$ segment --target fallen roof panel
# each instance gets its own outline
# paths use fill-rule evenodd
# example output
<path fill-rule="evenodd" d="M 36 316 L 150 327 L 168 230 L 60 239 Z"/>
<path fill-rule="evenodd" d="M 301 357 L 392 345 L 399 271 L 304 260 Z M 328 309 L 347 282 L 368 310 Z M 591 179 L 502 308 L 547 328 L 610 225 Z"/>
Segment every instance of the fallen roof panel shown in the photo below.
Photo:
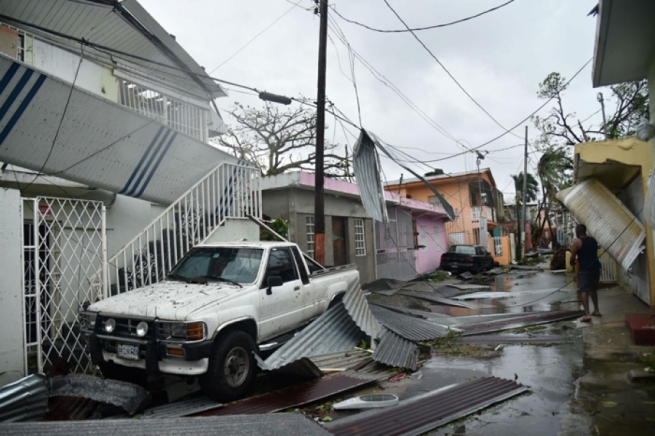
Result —
<path fill-rule="evenodd" d="M 488 289 L 492 287 L 489 285 L 466 284 L 461 284 L 463 285 L 457 284 L 452 284 L 448 286 L 461 290 L 469 290 Z"/>
<path fill-rule="evenodd" d="M 346 293 L 343 298 L 343 302 L 346 310 L 354 321 L 357 326 L 369 336 L 373 338 L 377 338 L 383 328 L 370 311 L 368 303 L 362 292 L 358 279 Z"/>
<path fill-rule="evenodd" d="M 371 306 L 371 310 L 378 320 L 388 329 L 393 331 L 404 338 L 414 341 L 422 341 L 436 339 L 447 335 L 449 331 L 449 327 L 407 315 L 399 313 L 377 306 Z"/>
<path fill-rule="evenodd" d="M 0 389 L 0 422 L 16 422 L 42 419 L 48 408 L 47 387 L 45 377 L 40 374 L 34 374 L 9 384 Z"/>
<path fill-rule="evenodd" d="M 382 410 L 374 410 L 365 412 L 325 424 L 326 428 L 333 434 L 337 436 L 372 435 L 382 434 L 390 436 L 397 435 L 420 435 L 458 419 L 527 391 L 529 389 L 511 380 L 500 379 L 495 377 L 486 377 L 472 380 L 403 401 L 397 406 Z"/>
<path fill-rule="evenodd" d="M 372 356 L 373 360 L 393 367 L 410 369 L 413 371 L 417 370 L 418 364 L 419 350 L 416 344 L 402 337 L 390 330 L 384 329 L 381 340 Z"/>
<path fill-rule="evenodd" d="M 432 312 L 428 310 L 419 310 L 396 306 L 381 304 L 372 303 L 373 306 L 377 306 L 381 307 L 397 312 L 418 317 L 429 320 L 440 320 L 446 318 L 453 318 L 449 315 Z M 441 323 L 441 321 L 436 321 L 437 323 Z"/>
<path fill-rule="evenodd" d="M 379 380 L 379 376 L 356 373 L 356 372 L 347 371 L 327 376 L 288 388 L 262 395 L 226 404 L 223 408 L 199 413 L 195 416 L 216 416 L 272 413 L 312 402 Z"/>
<path fill-rule="evenodd" d="M 208 410 L 216 409 L 224 406 L 203 396 L 195 398 L 186 399 L 161 406 L 155 407 L 145 410 L 139 418 L 142 419 L 162 419 L 182 417 Z"/>
<path fill-rule="evenodd" d="M 356 366 L 365 360 L 371 357 L 372 352 L 362 349 L 357 348 L 343 352 L 333 353 L 324 355 L 311 357 L 310 360 L 320 369 L 324 371 L 331 369 L 349 369 Z"/>
<path fill-rule="evenodd" d="M 350 350 L 361 342 L 366 336 L 350 316 L 343 304 L 339 303 L 316 319 L 290 340 L 278 349 L 264 361 L 259 361 L 259 365 L 262 369 L 271 371 L 280 368 L 304 357 L 309 357 Z"/>
<path fill-rule="evenodd" d="M 302 414 L 285 413 L 285 414 L 228 416 L 219 417 L 139 420 L 130 419 L 46 422 L 7 424 L 2 426 L 2 435 L 46 435 L 50 436 L 79 435 L 111 435 L 121 436 L 144 435 L 162 436 L 186 434 L 195 435 L 218 435 L 251 436 L 260 435 L 283 436 L 319 436 L 330 435 L 327 431 Z"/>
<path fill-rule="evenodd" d="M 462 336 L 469 336 L 506 330 L 526 327 L 536 325 L 560 321 L 579 317 L 585 314 L 583 311 L 558 311 L 532 314 L 527 313 L 523 316 L 478 323 L 477 324 L 457 325 L 463 331 Z"/>
<path fill-rule="evenodd" d="M 472 304 L 441 297 L 432 294 L 420 292 L 414 292 L 404 291 L 399 293 L 402 295 L 422 299 L 436 303 L 440 304 L 466 308 L 471 309 L 477 309 L 482 308 L 478 305 Z"/>
<path fill-rule="evenodd" d="M 483 299 L 511 298 L 528 295 L 532 295 L 544 293 L 551 293 L 555 294 L 559 292 L 565 292 L 570 289 L 562 288 L 552 288 L 548 289 L 544 289 L 525 291 L 491 292 L 479 292 L 463 295 L 452 297 L 453 299 L 458 300 Z"/>

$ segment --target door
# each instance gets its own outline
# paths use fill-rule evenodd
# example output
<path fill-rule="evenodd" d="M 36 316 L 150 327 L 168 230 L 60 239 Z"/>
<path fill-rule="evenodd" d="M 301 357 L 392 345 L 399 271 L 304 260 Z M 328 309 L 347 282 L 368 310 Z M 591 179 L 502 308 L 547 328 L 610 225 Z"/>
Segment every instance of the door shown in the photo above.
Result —
<path fill-rule="evenodd" d="M 289 331 L 299 325 L 303 320 L 302 312 L 305 305 L 305 299 L 302 293 L 303 285 L 293 260 L 289 247 L 271 249 L 267 263 L 267 268 L 260 289 L 260 306 L 259 311 L 261 339 L 267 339 Z M 268 277 L 281 277 L 283 284 L 279 286 L 268 288 Z"/>
<path fill-rule="evenodd" d="M 333 251 L 334 259 L 333 266 L 337 266 L 346 265 L 348 262 L 346 248 L 346 218 L 342 217 L 332 217 L 332 229 Z"/>

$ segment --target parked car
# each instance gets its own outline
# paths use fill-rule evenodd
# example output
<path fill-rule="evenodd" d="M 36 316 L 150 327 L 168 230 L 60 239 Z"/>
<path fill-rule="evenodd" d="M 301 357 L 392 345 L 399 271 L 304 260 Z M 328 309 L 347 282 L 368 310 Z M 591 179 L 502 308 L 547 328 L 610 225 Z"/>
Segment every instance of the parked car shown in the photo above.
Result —
<path fill-rule="evenodd" d="M 255 353 L 283 343 L 282 337 L 306 324 L 340 300 L 348 289 L 360 279 L 355 268 L 324 269 L 308 266 L 297 245 L 278 242 L 239 242 L 233 243 L 203 244 L 195 247 L 173 268 L 165 281 L 118 295 L 92 304 L 79 315 L 82 329 L 88 335 L 93 363 L 109 378 L 146 380 L 148 375 L 167 374 L 186 376 L 199 376 L 200 385 L 207 396 L 219 402 L 233 401 L 246 395 L 253 383 L 256 369 Z"/>
<path fill-rule="evenodd" d="M 490 269 L 494 267 L 494 260 L 490 253 L 482 246 L 472 245 L 452 245 L 447 252 L 442 255 L 440 265 L 443 270 L 457 272 L 463 272 L 468 271 L 474 274 Z"/>

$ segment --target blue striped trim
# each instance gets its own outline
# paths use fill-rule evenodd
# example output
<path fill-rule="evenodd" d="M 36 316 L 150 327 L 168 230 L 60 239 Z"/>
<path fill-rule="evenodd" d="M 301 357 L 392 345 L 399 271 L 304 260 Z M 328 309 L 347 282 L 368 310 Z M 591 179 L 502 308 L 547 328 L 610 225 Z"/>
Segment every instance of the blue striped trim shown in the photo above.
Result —
<path fill-rule="evenodd" d="M 6 87 L 13 77 L 18 69 L 19 65 L 16 63 L 12 63 L 12 64 L 5 74 L 0 82 L 0 94 L 4 91 Z"/>
<path fill-rule="evenodd" d="M 5 140 L 28 106 L 46 79 L 46 75 L 40 75 L 36 81 L 12 116 L 0 134 L 0 145 L 2 145 Z M 1 116 L 4 117 L 4 112 Z M 0 116 L 0 120 L 2 119 Z"/>
<path fill-rule="evenodd" d="M 166 140 L 169 136 L 172 131 L 167 129 L 163 137 L 159 142 L 154 150 L 151 154 L 143 170 L 142 170 L 132 188 L 127 193 L 127 195 L 132 196 L 134 195 L 145 175 L 149 170 L 155 158 L 158 154 Z"/>
<path fill-rule="evenodd" d="M 164 157 L 175 139 L 178 133 L 174 133 L 171 137 L 156 161 L 152 170 L 146 179 L 143 185 L 139 191 L 134 197 L 139 197 L 143 194 L 146 189 Z"/>
<path fill-rule="evenodd" d="M 147 156 L 157 141 L 158 141 L 159 137 L 165 128 L 161 126 L 146 151 L 138 163 L 136 167 L 128 180 L 125 186 L 119 193 L 124 194 L 128 189 L 134 178 L 139 172 Z"/>
<path fill-rule="evenodd" d="M 4 117 L 9 109 L 15 101 L 17 97 L 24 88 L 27 83 L 33 74 L 32 70 L 27 69 L 19 81 L 10 94 L 5 102 L 0 109 L 0 122 Z"/>

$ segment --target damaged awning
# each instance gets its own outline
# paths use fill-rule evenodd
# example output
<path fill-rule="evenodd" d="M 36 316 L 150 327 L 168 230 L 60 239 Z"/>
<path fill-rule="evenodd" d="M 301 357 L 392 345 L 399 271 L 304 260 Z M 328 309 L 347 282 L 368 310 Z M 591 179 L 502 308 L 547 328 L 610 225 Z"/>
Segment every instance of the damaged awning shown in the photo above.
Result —
<path fill-rule="evenodd" d="M 353 151 L 353 165 L 364 207 L 368 215 L 377 221 L 388 222 L 384 192 L 380 177 L 381 167 L 376 147 L 396 163 L 422 181 L 435 195 L 439 200 L 449 219 L 454 220 L 455 216 L 454 209 L 435 187 L 423 177 L 405 165 L 401 163 L 403 159 L 396 155 L 392 147 L 387 146 L 381 139 L 371 132 L 362 129 Z"/>
<path fill-rule="evenodd" d="M 576 219 L 587 227 L 588 233 L 596 239 L 603 249 L 627 271 L 641 251 L 644 244 L 645 236 L 644 226 L 636 216 L 603 184 L 594 178 L 590 178 L 557 194 L 557 198 L 565 205 Z"/>

